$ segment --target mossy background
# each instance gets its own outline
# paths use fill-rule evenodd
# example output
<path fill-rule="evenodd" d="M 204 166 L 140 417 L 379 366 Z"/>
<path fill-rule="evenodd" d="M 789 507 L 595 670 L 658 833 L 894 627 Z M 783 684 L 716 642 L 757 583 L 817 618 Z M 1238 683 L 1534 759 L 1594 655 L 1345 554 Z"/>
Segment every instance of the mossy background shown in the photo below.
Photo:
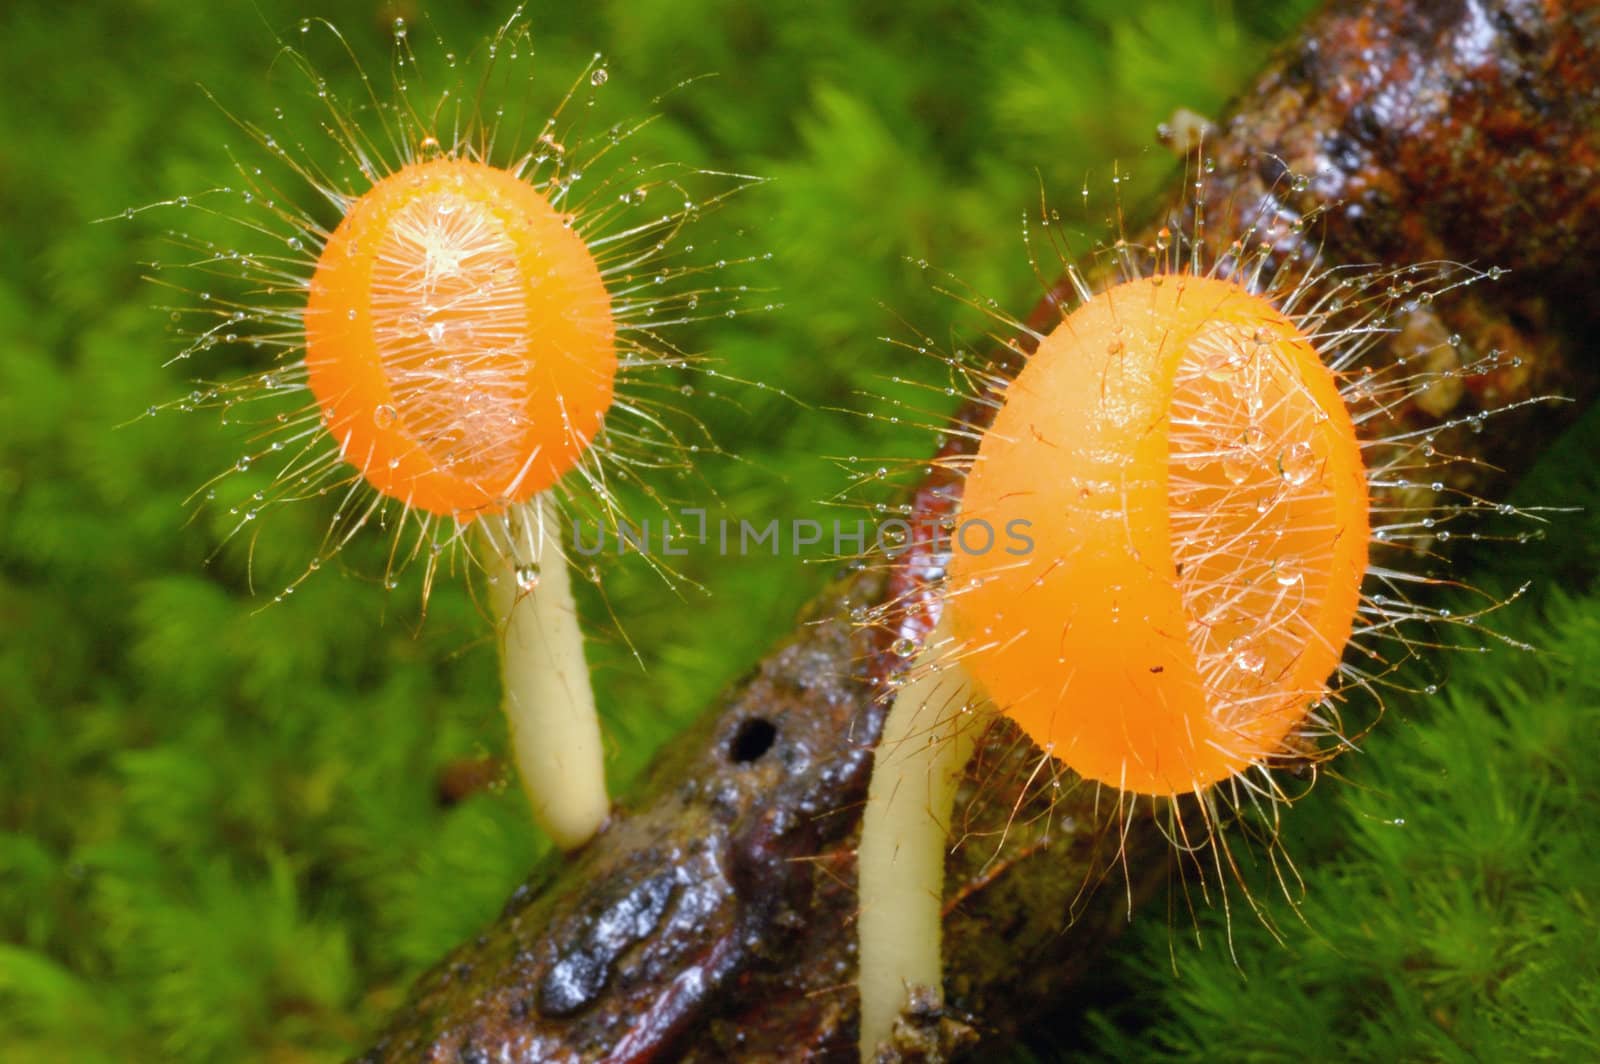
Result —
<path fill-rule="evenodd" d="M 262 609 L 314 551 L 328 512 L 306 503 L 233 540 L 223 506 L 188 513 L 183 500 L 245 445 L 212 414 L 137 416 L 188 390 L 205 365 L 162 366 L 178 346 L 163 305 L 193 298 L 152 287 L 140 262 L 174 258 L 165 228 L 210 232 L 215 222 L 173 208 L 97 225 L 92 220 L 229 182 L 229 153 L 254 150 L 199 85 L 244 119 L 311 115 L 304 86 L 274 54 L 307 14 L 329 14 L 366 67 L 387 77 L 392 19 L 406 16 L 422 63 L 478 46 L 507 13 L 498 5 L 242 4 L 13 2 L 0 21 L 0 688 L 0 1060 L 325 1060 L 358 1050 L 422 968 L 489 919 L 542 852 L 513 784 L 440 801 L 441 774 L 503 749 L 493 650 L 466 588 L 445 579 L 419 625 L 415 581 L 380 587 L 381 536 L 357 546 L 346 572 L 326 568 L 284 603 Z M 1020 313 L 1036 298 L 1018 221 L 1041 187 L 1066 205 L 1120 160 L 1135 214 L 1176 165 L 1152 145 L 1155 126 L 1179 106 L 1214 114 L 1304 16 L 1308 3 L 1100 0 L 1062 7 L 1036 2 L 757 3 L 634 0 L 594 5 L 536 4 L 528 13 L 552 103 L 595 50 L 608 56 L 607 121 L 647 112 L 652 98 L 689 77 L 715 75 L 666 96 L 639 152 L 771 177 L 705 221 L 698 240 L 724 254 L 773 252 L 740 277 L 784 306 L 701 328 L 685 341 L 737 375 L 790 393 L 738 389 L 704 416 L 737 461 L 708 461 L 702 475 L 735 515 L 811 516 L 847 479 L 831 456 L 916 456 L 930 448 L 927 432 L 869 416 L 887 375 L 939 376 L 878 338 L 914 327 L 951 346 L 980 337 L 983 321 L 931 288 L 924 257 Z M 1543 650 L 1447 657 L 1447 695 L 1396 700 L 1366 753 L 1292 815 L 1289 845 L 1307 879 L 1303 925 L 1262 876 L 1253 894 L 1285 930 L 1280 946 L 1235 905 L 1233 962 L 1216 912 L 1202 913 L 1203 949 L 1156 911 L 1141 913 L 1078 1035 L 1105 1058 L 1394 1059 L 1600 1058 L 1600 974 L 1592 945 L 1600 855 L 1590 810 L 1600 797 L 1600 690 L 1588 665 L 1600 651 L 1594 519 L 1554 518 L 1552 546 L 1480 576 L 1489 587 L 1539 584 L 1495 625 Z M 670 591 L 641 566 L 618 565 L 606 586 L 645 667 L 612 634 L 593 647 L 621 786 L 779 634 L 825 573 L 786 557 L 686 561 L 708 593 Z M 1592 428 L 1527 491 L 1540 503 L 1593 503 Z M 336 90 L 353 96 L 354 69 L 323 47 L 317 62 Z M 250 364 L 249 351 L 217 352 L 217 376 Z M 1045 1038 L 1032 1051 L 1049 1060 L 1070 1046 Z"/>

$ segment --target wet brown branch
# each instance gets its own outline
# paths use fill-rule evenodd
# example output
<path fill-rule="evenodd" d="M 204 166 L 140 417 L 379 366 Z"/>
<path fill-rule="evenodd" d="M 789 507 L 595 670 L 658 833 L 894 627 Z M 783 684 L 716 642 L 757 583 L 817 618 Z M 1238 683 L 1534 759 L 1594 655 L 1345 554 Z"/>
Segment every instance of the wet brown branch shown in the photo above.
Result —
<path fill-rule="evenodd" d="M 783 643 L 662 754 L 648 784 L 601 837 L 570 862 L 543 868 L 511 898 L 500 920 L 424 976 L 368 1061 L 573 1061 L 854 1059 L 853 854 L 893 635 L 918 635 L 925 615 L 913 608 L 899 632 L 871 631 L 851 618 L 893 594 L 919 602 L 920 576 L 939 561 L 918 550 L 889 572 L 841 572 Z M 1545 394 L 1589 400 L 1598 374 L 1586 347 L 1600 316 L 1600 11 L 1580 0 L 1386 0 L 1334 5 L 1270 66 L 1206 146 L 1216 165 L 1206 197 L 1290 216 L 1332 202 L 1320 254 L 1326 264 L 1453 259 L 1512 271 L 1499 283 L 1475 285 L 1418 311 L 1389 346 L 1388 358 L 1459 334 L 1462 358 L 1503 351 L 1503 369 L 1417 403 L 1399 416 L 1418 425 Z M 1090 788 L 1025 787 L 1037 758 L 1004 729 L 995 729 L 975 764 L 963 824 L 978 840 L 951 855 L 947 924 L 950 1003 L 980 1020 L 973 1034 L 988 1051 L 1046 1012 L 1066 1009 L 1073 987 L 1136 905 L 1167 877 L 1169 848 L 1149 822 L 1135 818 L 1118 838 Z M 1582 405 L 1526 406 L 1443 445 L 1484 461 L 1469 476 L 1472 491 L 1497 492 Z M 922 515 L 953 506 L 952 484 L 933 480 L 915 495 Z M 995 838 L 1022 793 L 1016 824 L 997 853 Z M 1234 236 L 1219 224 L 1207 235 L 1214 255 Z M 1309 189 L 1281 181 L 1286 168 L 1315 177 Z M 1293 254 L 1295 237 L 1286 230 L 1273 237 L 1278 254 Z"/>

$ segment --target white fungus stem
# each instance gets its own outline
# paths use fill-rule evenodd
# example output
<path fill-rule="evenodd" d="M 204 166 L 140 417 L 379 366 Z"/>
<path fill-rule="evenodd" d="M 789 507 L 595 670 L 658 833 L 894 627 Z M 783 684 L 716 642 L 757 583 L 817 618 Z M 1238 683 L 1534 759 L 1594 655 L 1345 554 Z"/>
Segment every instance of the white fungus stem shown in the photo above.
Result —
<path fill-rule="evenodd" d="M 963 666 L 949 659 L 950 634 L 942 620 L 926 643 L 889 712 L 876 751 L 859 848 L 859 986 L 861 1005 L 861 1060 L 874 1062 L 879 1044 L 891 1036 L 895 1020 L 906 1007 L 913 989 L 921 987 L 942 1003 L 941 931 L 945 859 L 955 793 L 983 722 L 974 706 L 975 689 Z"/>
<path fill-rule="evenodd" d="M 504 706 L 519 774 L 535 819 L 561 850 L 576 849 L 597 833 L 609 815 L 610 804 L 606 789 L 601 734 L 566 560 L 559 549 L 559 518 L 547 499 L 540 498 L 538 525 L 525 535 L 511 537 L 510 549 L 499 547 L 504 566 L 493 586 L 494 607 L 501 622 L 501 658 Z"/>

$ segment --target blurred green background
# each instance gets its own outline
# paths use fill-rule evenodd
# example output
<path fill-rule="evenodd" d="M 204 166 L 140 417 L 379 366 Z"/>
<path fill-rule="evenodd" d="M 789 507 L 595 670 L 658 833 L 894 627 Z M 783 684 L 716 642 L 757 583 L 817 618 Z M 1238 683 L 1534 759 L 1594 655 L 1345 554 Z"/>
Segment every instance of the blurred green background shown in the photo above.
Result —
<path fill-rule="evenodd" d="M 164 368 L 181 344 L 166 310 L 194 298 L 150 285 L 143 262 L 180 259 L 164 231 L 212 232 L 216 221 L 168 208 L 96 225 L 92 220 L 225 184 L 256 149 L 201 87 L 241 118 L 314 139 L 315 100 L 278 52 L 307 15 L 329 15 L 363 66 L 388 80 L 393 19 L 407 17 L 424 79 L 447 49 L 470 55 L 508 14 L 500 5 L 94 3 L 10 2 L 0 22 L 0 742 L 0 1060 L 324 1060 L 359 1050 L 417 973 L 490 918 L 541 853 L 515 785 L 458 786 L 504 746 L 492 644 L 462 580 L 443 578 L 422 621 L 415 574 L 391 592 L 380 585 L 384 536 L 369 536 L 278 606 L 270 598 L 314 553 L 329 510 L 307 502 L 232 540 L 225 507 L 186 507 L 185 498 L 242 452 L 245 437 L 210 413 L 138 415 L 188 392 L 191 377 L 244 372 L 255 354 L 239 349 Z M 1039 292 L 1020 239 L 1020 216 L 1043 189 L 1065 204 L 1119 160 L 1131 209 L 1148 200 L 1176 167 L 1153 143 L 1155 126 L 1179 107 L 1214 115 L 1307 12 L 1307 0 L 1019 2 L 630 2 L 533 6 L 528 13 L 548 108 L 596 50 L 609 60 L 600 123 L 661 113 L 637 142 L 640 154 L 770 177 L 703 221 L 695 241 L 726 256 L 773 254 L 739 275 L 783 308 L 700 326 L 679 341 L 793 397 L 729 385 L 702 413 L 734 460 L 708 460 L 701 474 L 734 513 L 811 513 L 846 484 L 838 456 L 917 456 L 932 447 L 927 431 L 866 416 L 890 374 L 937 380 L 941 370 L 880 340 L 913 327 L 949 346 L 976 342 L 985 326 L 908 261 L 925 258 L 1022 314 Z M 1596 682 L 1583 664 L 1600 646 L 1590 517 L 1569 517 L 1528 574 L 1485 573 L 1480 582 L 1505 589 L 1526 575 L 1571 591 L 1529 595 L 1501 623 L 1543 652 L 1456 659 L 1449 696 L 1395 706 L 1346 785 L 1324 787 L 1294 816 L 1290 846 L 1308 880 L 1304 924 L 1262 876 L 1254 894 L 1284 930 L 1281 945 L 1235 904 L 1232 961 L 1218 912 L 1189 917 L 1143 912 L 1086 1017 L 1030 1047 L 1043 1060 L 1072 1048 L 1118 1059 L 1292 1059 L 1314 1044 L 1337 1056 L 1452 1060 L 1600 1056 L 1600 986 L 1592 940 L 1597 773 Z M 596 596 L 585 601 L 618 785 L 782 633 L 827 571 L 786 558 L 688 559 L 685 574 L 708 590 L 673 592 L 640 565 L 615 566 L 606 594 L 644 662 L 633 662 Z M 1580 440 L 1546 470 L 1535 501 L 1575 504 L 1596 493 Z M 355 96 L 356 66 L 320 31 L 305 44 L 336 93 Z"/>

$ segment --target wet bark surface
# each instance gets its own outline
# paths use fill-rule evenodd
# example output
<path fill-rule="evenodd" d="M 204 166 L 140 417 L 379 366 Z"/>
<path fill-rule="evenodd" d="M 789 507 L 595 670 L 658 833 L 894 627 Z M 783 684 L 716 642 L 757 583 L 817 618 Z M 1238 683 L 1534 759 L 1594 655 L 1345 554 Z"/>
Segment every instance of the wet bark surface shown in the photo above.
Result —
<path fill-rule="evenodd" d="M 903 663 L 895 643 L 922 635 L 936 607 L 930 580 L 943 562 L 921 544 L 890 565 L 839 572 L 784 641 L 662 753 L 646 785 L 581 854 L 541 869 L 511 897 L 500 919 L 422 978 L 366 1061 L 854 1060 L 854 850 L 887 678 Z M 1397 425 L 1426 426 L 1548 395 L 1578 401 L 1532 404 L 1449 430 L 1439 446 L 1471 458 L 1457 485 L 1492 498 L 1594 395 L 1598 373 L 1591 340 L 1600 312 L 1600 5 L 1572 0 L 1337 3 L 1309 23 L 1205 142 L 1207 202 L 1235 205 L 1207 216 L 1208 256 L 1221 257 L 1244 219 L 1270 217 L 1273 252 L 1330 263 L 1400 263 L 1446 259 L 1509 271 L 1414 309 L 1377 357 L 1391 360 L 1445 344 L 1465 363 L 1499 350 L 1498 368 L 1397 410 Z M 948 860 L 946 935 L 949 1003 L 954 1022 L 929 1017 L 929 1040 L 946 1051 L 964 1041 L 981 1060 L 1042 1016 L 1071 1011 L 1074 989 L 1139 904 L 1169 882 L 1171 847 L 1147 817 L 1125 818 L 1095 789 L 1038 777 L 1039 755 L 1001 725 L 982 744 L 955 814 L 966 838 Z M 960 483 L 937 472 L 913 496 L 920 519 L 953 511 Z M 1292 220 L 1322 204 L 1328 212 L 1318 231 L 1296 232 Z M 887 601 L 901 604 L 888 625 L 861 623 Z M 1189 211 L 1183 188 L 1174 190 L 1172 212 Z M 1036 317 L 1042 324 L 1058 312 L 1047 298 Z"/>

